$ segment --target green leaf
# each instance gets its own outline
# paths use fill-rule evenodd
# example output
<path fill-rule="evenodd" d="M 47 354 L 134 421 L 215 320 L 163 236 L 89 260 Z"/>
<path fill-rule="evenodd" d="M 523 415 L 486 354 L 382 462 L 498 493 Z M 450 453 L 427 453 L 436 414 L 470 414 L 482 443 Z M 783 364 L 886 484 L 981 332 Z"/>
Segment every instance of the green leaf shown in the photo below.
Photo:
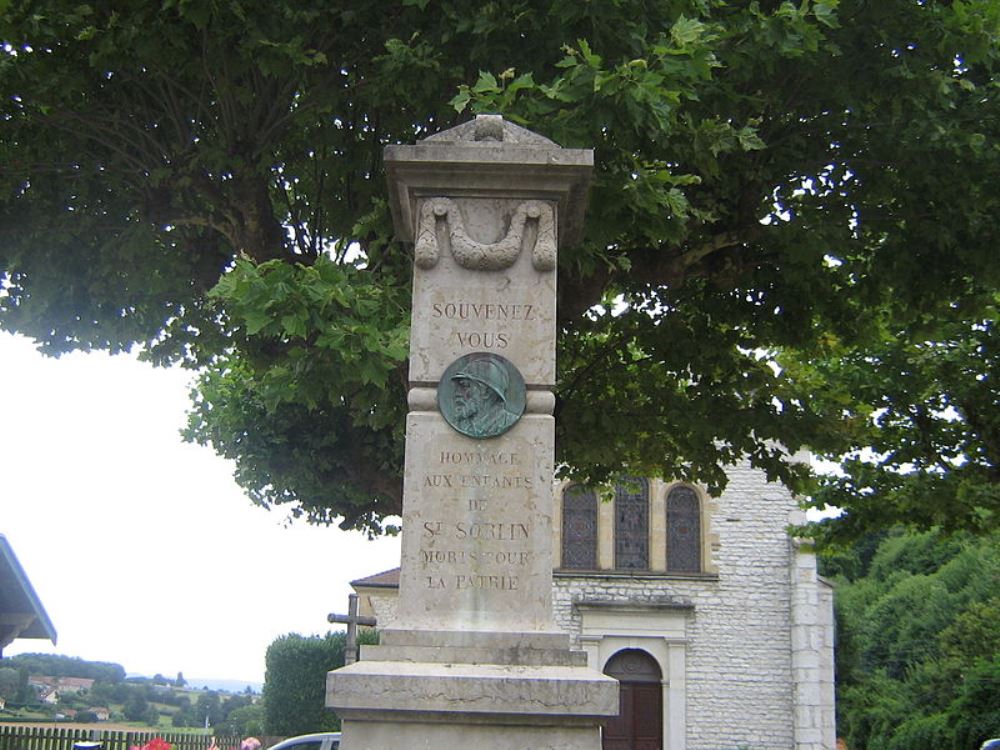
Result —
<path fill-rule="evenodd" d="M 671 27 L 670 34 L 675 45 L 680 48 L 687 48 L 699 40 L 703 33 L 705 28 L 704 24 L 696 19 L 689 19 L 682 14 Z"/>
<path fill-rule="evenodd" d="M 478 80 L 475 85 L 471 88 L 472 93 L 479 94 L 490 92 L 499 92 L 500 90 L 497 80 L 493 74 L 487 71 L 480 71 Z"/>
<path fill-rule="evenodd" d="M 462 86 L 458 94 L 455 95 L 449 102 L 450 106 L 460 113 L 464 111 L 468 105 L 472 97 L 470 90 L 467 86 Z"/>
<path fill-rule="evenodd" d="M 602 61 L 601 57 L 593 52 L 588 42 L 584 39 L 578 39 L 577 42 L 578 47 L 587 65 L 593 68 L 597 68 L 601 67 Z"/>
<path fill-rule="evenodd" d="M 813 5 L 813 12 L 818 22 L 829 28 L 839 28 L 840 24 L 837 12 L 839 5 L 839 0 L 814 0 Z"/>
<path fill-rule="evenodd" d="M 741 147 L 744 151 L 760 150 L 766 148 L 766 144 L 758 135 L 754 129 L 745 127 L 736 132 L 737 139 Z"/>
<path fill-rule="evenodd" d="M 261 309 L 262 310 L 244 311 L 244 321 L 248 335 L 255 335 L 262 331 L 272 322 L 272 318 L 265 310 Z"/>
<path fill-rule="evenodd" d="M 307 332 L 306 323 L 306 318 L 301 315 L 290 314 L 282 317 L 281 322 L 282 327 L 289 335 L 301 338 L 305 338 Z"/>

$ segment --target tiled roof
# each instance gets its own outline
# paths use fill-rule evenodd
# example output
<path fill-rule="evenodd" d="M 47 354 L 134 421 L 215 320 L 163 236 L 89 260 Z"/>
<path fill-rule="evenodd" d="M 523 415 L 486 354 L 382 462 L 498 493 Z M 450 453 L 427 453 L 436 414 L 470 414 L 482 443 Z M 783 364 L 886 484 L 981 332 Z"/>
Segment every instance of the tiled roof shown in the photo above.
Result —
<path fill-rule="evenodd" d="M 353 587 L 363 586 L 364 587 L 398 588 L 400 576 L 400 568 L 397 567 L 390 570 L 385 571 L 363 578 L 355 580 L 350 582 Z"/>

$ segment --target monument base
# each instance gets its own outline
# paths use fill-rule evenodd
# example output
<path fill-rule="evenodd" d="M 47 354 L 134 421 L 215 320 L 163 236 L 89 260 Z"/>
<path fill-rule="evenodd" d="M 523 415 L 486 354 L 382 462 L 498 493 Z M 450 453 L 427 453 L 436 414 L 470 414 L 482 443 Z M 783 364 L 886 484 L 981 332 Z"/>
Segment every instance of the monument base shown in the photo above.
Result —
<path fill-rule="evenodd" d="M 618 714 L 618 682 L 585 666 L 585 653 L 568 649 L 568 635 L 555 632 L 506 633 L 385 630 L 382 635 L 383 646 L 364 646 L 362 661 L 327 674 L 327 703 L 343 720 L 343 750 L 394 750 L 401 747 L 490 750 L 600 750 L 600 723 Z"/>
<path fill-rule="evenodd" d="M 368 661 L 386 661 L 537 666 L 587 666 L 586 652 L 569 650 L 569 636 L 559 631 L 488 631 L 466 630 L 459 631 L 439 630 L 429 631 L 413 629 L 387 628 L 381 632 L 379 646 L 362 645 L 362 659 Z"/>
<path fill-rule="evenodd" d="M 598 727 L 508 726 L 500 725 L 466 724 L 457 718 L 445 723 L 414 722 L 404 723 L 381 721 L 344 721 L 341 748 L 348 750 L 476 750 L 598 750 L 602 746 Z"/>

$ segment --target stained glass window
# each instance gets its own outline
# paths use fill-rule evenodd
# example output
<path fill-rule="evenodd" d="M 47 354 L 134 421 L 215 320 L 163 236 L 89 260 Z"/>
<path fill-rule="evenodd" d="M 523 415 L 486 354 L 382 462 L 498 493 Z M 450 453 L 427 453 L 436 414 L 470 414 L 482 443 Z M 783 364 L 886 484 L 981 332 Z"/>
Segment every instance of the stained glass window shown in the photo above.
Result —
<path fill-rule="evenodd" d="M 625 570 L 649 570 L 649 521 L 648 483 L 645 479 L 629 478 L 616 485 L 615 492 L 615 568 Z"/>
<path fill-rule="evenodd" d="M 580 485 L 573 485 L 565 490 L 563 495 L 562 534 L 562 568 L 592 570 L 597 568 L 597 497 L 594 491 Z"/>
<path fill-rule="evenodd" d="M 669 493 L 666 501 L 667 524 L 667 572 L 701 572 L 701 528 L 700 505 L 697 493 L 692 488 L 682 485 L 674 487 Z"/>

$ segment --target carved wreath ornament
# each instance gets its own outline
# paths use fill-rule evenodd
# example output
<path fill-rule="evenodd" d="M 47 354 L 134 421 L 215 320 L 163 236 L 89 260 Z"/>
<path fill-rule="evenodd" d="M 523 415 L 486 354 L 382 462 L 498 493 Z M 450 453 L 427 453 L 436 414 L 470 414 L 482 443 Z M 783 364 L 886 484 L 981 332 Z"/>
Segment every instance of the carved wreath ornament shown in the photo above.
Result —
<path fill-rule="evenodd" d="M 552 205 L 539 201 L 526 201 L 520 204 L 511 219 L 507 235 L 496 243 L 481 243 L 471 238 L 466 231 L 460 210 L 453 200 L 446 198 L 436 198 L 423 202 L 415 246 L 415 264 L 422 269 L 431 269 L 439 262 L 442 250 L 437 239 L 440 235 L 448 238 L 451 255 L 462 268 L 479 271 L 493 271 L 506 269 L 513 265 L 521 253 L 527 227 L 533 224 L 537 229 L 534 245 L 531 251 L 533 267 L 539 272 L 552 271 L 556 264 L 556 246 Z M 439 235 L 439 223 L 443 223 L 447 231 Z"/>

